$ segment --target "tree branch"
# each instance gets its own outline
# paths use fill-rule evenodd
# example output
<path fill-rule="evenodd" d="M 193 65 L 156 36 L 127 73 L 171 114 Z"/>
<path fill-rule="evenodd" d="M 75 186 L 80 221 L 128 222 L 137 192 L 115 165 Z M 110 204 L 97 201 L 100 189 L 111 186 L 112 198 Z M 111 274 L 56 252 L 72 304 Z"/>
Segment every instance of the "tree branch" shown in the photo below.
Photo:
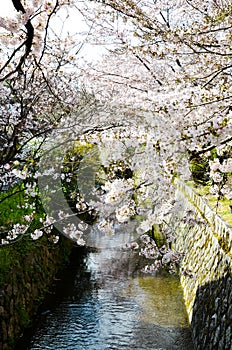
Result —
<path fill-rule="evenodd" d="M 48 33 L 48 27 L 50 20 L 52 16 L 56 11 L 59 5 L 59 1 L 57 0 L 56 1 L 55 5 L 51 12 L 48 16 L 48 18 L 45 29 L 45 33 L 44 40 L 43 49 L 41 53 L 40 57 L 38 61 L 38 63 L 40 63 L 44 54 L 46 46 L 47 39 Z"/>
<path fill-rule="evenodd" d="M 215 145 L 211 145 L 206 148 L 203 149 L 199 151 L 194 151 L 190 153 L 192 153 L 190 157 L 190 160 L 200 155 L 208 152 L 214 149 L 219 146 Z M 230 142 L 231 140 L 232 142 L 232 137 L 228 137 L 228 138 L 220 142 L 220 146 L 224 145 Z"/>
<path fill-rule="evenodd" d="M 2 198 L 1 197 L 0 203 L 1 203 L 8 199 L 16 194 L 24 192 L 24 189 L 20 189 L 20 190 L 15 191 L 9 194 Z"/>
<path fill-rule="evenodd" d="M 3 71 L 7 66 L 18 51 L 25 45 L 26 41 L 24 41 L 21 45 L 14 50 L 12 54 L 7 61 L 0 70 L 0 75 Z M 17 69 L 14 70 L 6 75 L 2 78 L 1 77 L 0 82 L 5 80 L 11 75 L 17 71 Z"/>
<path fill-rule="evenodd" d="M 27 22 L 25 25 L 27 32 L 27 38 L 24 44 L 25 44 L 25 52 L 23 56 L 21 57 L 19 62 L 16 68 L 16 71 L 21 71 L 22 66 L 31 51 L 34 35 L 34 28 L 32 24 L 30 19 L 29 18 Z M 13 5 L 16 10 L 25 14 L 26 12 L 21 2 L 21 0 L 12 0 Z"/>

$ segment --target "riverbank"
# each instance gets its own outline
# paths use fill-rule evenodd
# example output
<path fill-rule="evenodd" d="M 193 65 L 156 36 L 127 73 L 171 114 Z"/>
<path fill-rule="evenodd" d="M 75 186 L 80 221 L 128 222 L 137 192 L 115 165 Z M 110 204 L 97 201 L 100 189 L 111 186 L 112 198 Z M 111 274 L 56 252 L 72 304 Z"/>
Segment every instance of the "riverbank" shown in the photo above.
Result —
<path fill-rule="evenodd" d="M 8 259 L 9 255 L 11 258 L 9 267 L 3 260 L 1 266 L 5 266 L 5 271 L 1 271 L 0 288 L 0 350 L 9 350 L 13 349 L 16 341 L 22 333 L 30 324 L 45 296 L 52 284 L 56 275 L 68 262 L 74 244 L 63 236 L 57 245 L 47 242 L 46 237 L 35 244 L 31 244 L 29 240 L 25 239 L 18 242 L 11 246 L 4 247 L 5 251 L 1 255 L 1 260 Z"/>

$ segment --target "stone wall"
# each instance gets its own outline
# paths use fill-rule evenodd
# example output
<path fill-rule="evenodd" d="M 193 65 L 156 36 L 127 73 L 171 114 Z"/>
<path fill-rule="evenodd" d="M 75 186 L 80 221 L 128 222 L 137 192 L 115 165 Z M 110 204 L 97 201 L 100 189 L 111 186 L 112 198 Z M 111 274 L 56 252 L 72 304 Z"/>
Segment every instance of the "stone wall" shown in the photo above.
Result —
<path fill-rule="evenodd" d="M 184 253 L 184 257 L 182 265 L 181 282 L 184 292 L 186 307 L 192 331 L 193 339 L 197 350 L 232 350 L 232 227 L 227 225 L 216 213 L 212 211 L 200 196 L 195 193 L 192 189 L 181 182 L 177 180 L 177 198 L 188 211 L 189 209 L 189 215 L 194 215 L 194 220 L 190 221 L 186 224 L 186 217 L 181 221 L 178 235 L 176 243 L 176 248 Z M 184 215 L 181 210 L 179 216 Z"/>
<path fill-rule="evenodd" d="M 25 249 L 20 253 L 20 260 L 18 265 L 10 268 L 5 282 L 0 288 L 0 350 L 9 350 L 14 348 L 15 342 L 22 332 L 29 324 L 35 314 L 45 295 L 52 283 L 56 273 L 67 262 L 72 249 L 72 243 L 65 238 L 62 237 L 59 243 L 55 246 L 46 242 L 37 244 L 36 248 L 31 249 Z"/>

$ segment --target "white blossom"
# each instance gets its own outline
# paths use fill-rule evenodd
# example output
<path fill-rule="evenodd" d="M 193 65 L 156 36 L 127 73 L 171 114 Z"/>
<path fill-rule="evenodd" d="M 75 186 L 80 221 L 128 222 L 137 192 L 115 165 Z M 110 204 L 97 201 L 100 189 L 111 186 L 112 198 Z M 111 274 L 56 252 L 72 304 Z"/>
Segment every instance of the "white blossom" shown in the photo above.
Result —
<path fill-rule="evenodd" d="M 32 239 L 35 240 L 39 239 L 41 236 L 42 238 L 43 232 L 44 231 L 37 229 L 35 231 L 30 234 Z"/>
<path fill-rule="evenodd" d="M 76 241 L 77 245 L 82 246 L 84 246 L 86 243 L 84 239 L 82 238 L 80 238 Z"/>
<path fill-rule="evenodd" d="M 14 169 L 12 170 L 12 174 L 13 174 L 17 177 L 21 179 L 26 179 L 28 174 L 27 171 L 28 170 L 24 170 Z"/>
<path fill-rule="evenodd" d="M 223 177 L 220 173 L 216 172 L 214 173 L 213 173 L 211 177 L 212 179 L 215 183 L 219 183 L 223 181 Z"/>
<path fill-rule="evenodd" d="M 61 220 L 67 218 L 69 215 L 63 211 L 61 209 L 58 213 L 59 220 L 60 218 Z"/>
<path fill-rule="evenodd" d="M 224 185 L 221 190 L 221 192 L 225 197 L 226 198 L 229 200 L 231 200 L 232 198 L 232 188 L 230 186 L 226 185 Z"/>
<path fill-rule="evenodd" d="M 99 222 L 98 227 L 98 229 L 103 232 L 107 235 L 112 236 L 110 235 L 114 235 L 114 231 L 115 231 L 113 226 L 113 222 L 108 220 L 103 219 Z"/>
<path fill-rule="evenodd" d="M 213 161 L 209 161 L 210 170 L 213 172 L 216 172 L 220 167 L 221 166 L 218 158 L 214 159 Z"/>
<path fill-rule="evenodd" d="M 133 206 L 129 205 L 125 205 L 121 207 L 116 209 L 116 217 L 118 221 L 118 222 L 122 223 L 127 222 L 134 214 L 135 216 L 135 210 Z"/>
<path fill-rule="evenodd" d="M 57 235 L 50 235 L 52 236 L 48 236 L 50 237 L 48 238 L 50 242 L 55 243 L 53 244 L 57 244 L 59 240 L 59 236 Z"/>
<path fill-rule="evenodd" d="M 88 224 L 82 221 L 83 222 L 78 223 L 78 227 L 81 231 L 85 231 L 88 227 Z"/>
<path fill-rule="evenodd" d="M 232 172 L 232 158 L 227 159 L 223 160 L 222 164 L 219 166 L 219 170 L 224 173 L 231 172 Z"/>
<path fill-rule="evenodd" d="M 210 187 L 210 193 L 217 196 L 219 195 L 219 191 L 220 191 L 218 186 L 215 184 L 214 185 Z"/>

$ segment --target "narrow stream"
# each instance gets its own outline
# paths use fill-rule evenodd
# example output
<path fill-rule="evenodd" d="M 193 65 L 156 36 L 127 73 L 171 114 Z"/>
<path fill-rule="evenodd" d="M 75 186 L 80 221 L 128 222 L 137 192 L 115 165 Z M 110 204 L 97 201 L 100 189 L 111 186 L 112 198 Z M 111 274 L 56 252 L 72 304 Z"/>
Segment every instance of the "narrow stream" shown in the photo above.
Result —
<path fill-rule="evenodd" d="M 113 248 L 109 245 L 88 252 L 81 257 L 78 249 L 69 268 L 65 272 L 61 280 L 57 284 L 55 294 L 50 297 L 38 318 L 35 326 L 25 334 L 17 346 L 15 350 L 44 350 L 48 349 L 55 350 L 119 350 L 123 349 L 154 350 L 193 350 L 182 293 L 178 278 L 166 273 L 160 273 L 155 276 L 141 274 L 141 263 L 138 259 L 138 255 L 133 252 L 124 251 L 119 247 Z"/>

